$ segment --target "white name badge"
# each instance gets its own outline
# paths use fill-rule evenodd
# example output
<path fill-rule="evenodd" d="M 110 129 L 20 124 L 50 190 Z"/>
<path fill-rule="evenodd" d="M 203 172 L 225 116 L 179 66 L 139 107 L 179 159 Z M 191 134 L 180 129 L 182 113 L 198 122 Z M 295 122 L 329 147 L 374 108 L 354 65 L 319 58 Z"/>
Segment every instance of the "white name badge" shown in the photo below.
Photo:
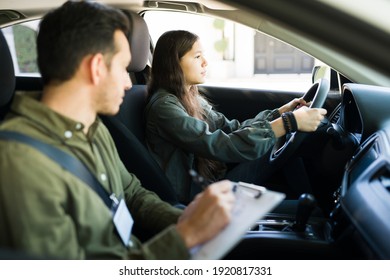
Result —
<path fill-rule="evenodd" d="M 131 242 L 130 238 L 132 229 L 134 222 L 134 221 L 123 199 L 121 199 L 113 217 L 113 221 L 117 231 L 123 242 L 125 246 L 131 246 Z"/>

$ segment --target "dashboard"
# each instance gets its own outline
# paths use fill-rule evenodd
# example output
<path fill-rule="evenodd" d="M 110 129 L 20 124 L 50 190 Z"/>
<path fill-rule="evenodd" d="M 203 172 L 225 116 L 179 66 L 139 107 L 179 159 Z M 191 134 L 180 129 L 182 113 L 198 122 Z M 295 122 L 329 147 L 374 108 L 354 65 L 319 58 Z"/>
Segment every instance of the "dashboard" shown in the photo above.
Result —
<path fill-rule="evenodd" d="M 390 132 L 390 127 L 376 133 L 365 142 L 352 160 L 347 169 L 342 187 L 342 196 L 340 200 L 341 206 L 346 215 L 362 236 L 369 246 L 379 258 L 390 259 L 390 244 L 387 239 L 390 234 L 390 150 L 389 146 Z"/>
<path fill-rule="evenodd" d="M 354 137 L 360 144 L 351 158 L 346 165 L 341 185 L 334 195 L 335 201 L 335 209 L 331 216 L 337 216 L 336 212 L 341 212 L 348 220 L 362 240 L 359 245 L 366 248 L 367 254 L 373 258 L 390 259 L 390 243 L 387 238 L 390 234 L 390 122 L 390 111 L 387 107 L 390 103 L 390 89 L 363 85 L 348 84 L 344 86 L 343 96 L 340 108 L 340 117 L 336 123 L 337 129 L 345 132 L 343 137 Z"/>

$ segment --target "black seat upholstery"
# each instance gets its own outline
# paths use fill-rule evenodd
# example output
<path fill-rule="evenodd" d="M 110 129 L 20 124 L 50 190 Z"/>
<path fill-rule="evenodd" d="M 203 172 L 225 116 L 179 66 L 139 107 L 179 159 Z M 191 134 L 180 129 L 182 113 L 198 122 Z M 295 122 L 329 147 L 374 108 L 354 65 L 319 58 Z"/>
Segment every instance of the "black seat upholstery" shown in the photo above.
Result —
<path fill-rule="evenodd" d="M 0 123 L 4 118 L 4 117 L 8 111 L 14 95 L 15 91 L 15 84 L 16 82 L 14 70 L 12 57 L 2 30 L 0 28 Z M 18 251 L 7 248 L 0 248 L 0 260 L 15 260 L 30 259 L 34 259 L 34 256 L 31 256 L 22 251 Z"/>
<path fill-rule="evenodd" d="M 128 171 L 136 175 L 144 187 L 156 193 L 162 199 L 172 204 L 178 204 L 178 200 L 173 188 L 162 170 L 157 163 L 152 157 L 144 144 L 144 132 L 143 111 L 146 104 L 147 88 L 146 84 L 138 84 L 125 92 L 125 96 L 119 112 L 117 115 L 111 117 L 101 116 L 101 118 L 109 130 L 114 140 L 120 156 Z M 142 72 L 147 66 L 150 53 L 150 40 L 149 33 L 145 20 L 139 15 L 132 12 L 126 12 L 131 22 L 132 28 L 129 40 L 132 57 L 131 63 L 128 67 L 128 71 L 133 74 Z"/>
<path fill-rule="evenodd" d="M 144 128 L 143 111 L 146 104 L 147 92 L 146 85 L 134 85 L 131 89 L 125 92 L 125 96 L 119 112 L 114 118 L 119 120 L 122 124 L 134 134 L 141 143 L 144 143 L 145 138 L 144 133 Z"/>
<path fill-rule="evenodd" d="M 12 57 L 10 52 L 5 37 L 0 29 L 0 121 L 2 121 L 9 108 L 15 89 L 15 77 Z"/>

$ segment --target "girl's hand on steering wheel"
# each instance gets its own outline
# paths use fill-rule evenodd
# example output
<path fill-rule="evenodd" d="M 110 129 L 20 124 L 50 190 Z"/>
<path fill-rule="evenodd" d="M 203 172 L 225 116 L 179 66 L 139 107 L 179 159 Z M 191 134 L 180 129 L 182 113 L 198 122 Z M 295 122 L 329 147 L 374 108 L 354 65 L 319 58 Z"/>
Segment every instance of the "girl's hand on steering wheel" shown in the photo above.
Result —
<path fill-rule="evenodd" d="M 316 130 L 325 116 L 327 112 L 326 109 L 320 108 L 309 108 L 305 107 L 307 108 L 299 108 L 301 109 L 294 111 L 294 115 L 296 119 L 298 127 L 298 130 L 307 132 L 311 132 Z"/>
<path fill-rule="evenodd" d="M 292 111 L 299 108 L 303 106 L 310 106 L 310 103 L 312 102 L 306 102 L 302 97 L 300 98 L 296 98 L 292 100 L 278 109 L 280 113 L 281 114 L 290 111 Z"/>

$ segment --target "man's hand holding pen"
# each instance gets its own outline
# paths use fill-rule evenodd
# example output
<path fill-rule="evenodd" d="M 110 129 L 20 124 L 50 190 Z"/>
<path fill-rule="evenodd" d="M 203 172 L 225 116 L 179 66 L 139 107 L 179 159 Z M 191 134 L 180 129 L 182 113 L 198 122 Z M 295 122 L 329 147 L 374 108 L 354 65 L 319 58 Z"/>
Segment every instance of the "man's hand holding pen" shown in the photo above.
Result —
<path fill-rule="evenodd" d="M 182 237 L 188 248 L 190 248 L 202 244 L 216 236 L 220 231 L 228 225 L 231 219 L 231 215 L 235 200 L 235 197 L 233 193 L 233 183 L 227 180 L 223 180 L 209 185 L 202 193 L 198 194 L 192 202 L 185 209 L 177 224 L 177 230 Z"/>

